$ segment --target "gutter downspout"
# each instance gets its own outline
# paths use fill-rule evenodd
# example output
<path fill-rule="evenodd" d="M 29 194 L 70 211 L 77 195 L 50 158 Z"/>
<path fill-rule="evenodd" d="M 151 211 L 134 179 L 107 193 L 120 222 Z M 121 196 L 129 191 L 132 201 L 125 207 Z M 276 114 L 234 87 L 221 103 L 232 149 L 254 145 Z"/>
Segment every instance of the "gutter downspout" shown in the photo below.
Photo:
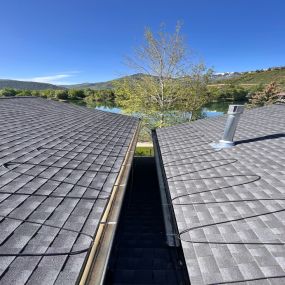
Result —
<path fill-rule="evenodd" d="M 106 207 L 96 232 L 95 238 L 82 274 L 78 284 L 81 285 L 85 285 L 89 284 L 96 285 L 103 284 L 106 272 L 108 262 L 114 239 L 123 200 L 129 176 L 137 141 L 140 128 L 140 123 L 139 123 L 128 149 L 119 173 L 114 185 L 110 199 Z"/>

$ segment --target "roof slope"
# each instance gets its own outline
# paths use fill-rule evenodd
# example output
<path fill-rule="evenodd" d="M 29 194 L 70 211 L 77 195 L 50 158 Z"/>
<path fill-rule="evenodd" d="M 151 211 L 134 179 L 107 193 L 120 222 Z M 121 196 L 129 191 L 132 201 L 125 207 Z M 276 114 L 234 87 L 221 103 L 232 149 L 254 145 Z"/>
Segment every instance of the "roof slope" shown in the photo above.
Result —
<path fill-rule="evenodd" d="M 214 150 L 209 144 L 220 139 L 225 125 L 226 116 L 201 120 L 192 123 L 159 129 L 156 131 L 168 186 L 177 222 L 179 232 L 190 278 L 191 284 L 224 284 L 251 281 L 246 284 L 285 284 L 285 147 L 285 105 L 279 104 L 247 111 L 242 115 L 235 138 L 238 144 L 231 149 Z"/>
<path fill-rule="evenodd" d="M 138 120 L 131 117 L 78 107 L 67 104 L 36 98 L 15 98 L 11 99 L 0 99 L 0 240 L 0 284 L 74 284 L 78 277 L 83 266 L 94 237 L 99 222 L 132 139 L 138 126 Z"/>

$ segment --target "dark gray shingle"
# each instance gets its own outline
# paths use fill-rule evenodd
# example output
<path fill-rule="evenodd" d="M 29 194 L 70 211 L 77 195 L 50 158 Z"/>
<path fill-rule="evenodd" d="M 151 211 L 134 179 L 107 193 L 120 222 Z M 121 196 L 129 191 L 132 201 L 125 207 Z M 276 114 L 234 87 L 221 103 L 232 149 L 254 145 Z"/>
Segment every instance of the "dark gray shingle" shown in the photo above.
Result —
<path fill-rule="evenodd" d="M 245 284 L 246 280 L 258 279 L 247 284 L 283 284 L 285 279 L 285 142 L 285 105 L 274 105 L 247 111 L 242 115 L 235 138 L 237 145 L 233 148 L 216 151 L 209 145 L 212 141 L 216 142 L 221 138 L 226 119 L 226 116 L 201 120 L 191 123 L 156 130 L 163 165 L 181 239 L 191 284 L 218 284 L 222 282 L 232 282 L 241 280 L 241 284 Z M 274 278 L 278 276 L 284 276 L 284 278 Z"/>
<path fill-rule="evenodd" d="M 131 117 L 103 112 L 38 98 L 15 98 L 11 99 L 0 99 L 0 239 L 0 284 L 75 284 L 87 255 L 86 249 L 90 247 L 91 243 L 129 146 L 138 126 L 138 120 Z M 54 253 L 54 256 L 2 256 L 6 253 L 15 254 L 28 254 Z M 82 252 L 74 255 L 68 255 L 68 252 Z"/>

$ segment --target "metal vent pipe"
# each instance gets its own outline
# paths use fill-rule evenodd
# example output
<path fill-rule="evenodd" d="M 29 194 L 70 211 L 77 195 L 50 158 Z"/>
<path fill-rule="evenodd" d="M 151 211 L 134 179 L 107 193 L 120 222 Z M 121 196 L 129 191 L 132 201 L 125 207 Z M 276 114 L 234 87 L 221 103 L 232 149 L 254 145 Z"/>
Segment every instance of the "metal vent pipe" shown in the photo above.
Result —
<path fill-rule="evenodd" d="M 244 105 L 230 105 L 228 111 L 228 116 L 225 127 L 223 136 L 219 143 L 212 144 L 213 147 L 221 149 L 222 148 L 226 148 L 234 146 L 234 137 L 238 123 L 240 117 L 244 110 Z"/>

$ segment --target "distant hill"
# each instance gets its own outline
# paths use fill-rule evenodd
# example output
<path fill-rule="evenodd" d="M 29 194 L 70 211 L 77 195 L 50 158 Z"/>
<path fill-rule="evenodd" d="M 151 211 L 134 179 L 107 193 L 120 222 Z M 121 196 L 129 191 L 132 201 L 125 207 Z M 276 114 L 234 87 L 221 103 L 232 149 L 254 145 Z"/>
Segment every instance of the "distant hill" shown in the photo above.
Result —
<path fill-rule="evenodd" d="M 261 70 L 249 72 L 244 72 L 229 78 L 221 79 L 216 80 L 215 83 L 226 84 L 234 84 L 249 85 L 268 84 L 273 81 L 276 81 L 278 85 L 279 84 L 281 88 L 285 90 L 285 67 L 280 67 L 282 68 L 274 68 L 266 70 Z"/>
<path fill-rule="evenodd" d="M 9 88 L 11 88 L 21 90 L 37 90 L 56 89 L 63 89 L 63 87 L 57 86 L 52 84 L 35 82 L 21 81 L 16 80 L 0 79 L 0 89 Z"/>
<path fill-rule="evenodd" d="M 86 83 L 71 85 L 63 85 L 63 87 L 70 89 L 83 89 L 88 88 L 96 90 L 110 90 L 114 88 L 114 84 L 115 82 L 124 80 L 124 79 L 129 77 L 136 78 L 141 78 L 147 75 L 140 73 L 136 74 L 134 74 L 129 76 L 125 76 L 120 78 L 104 82 L 92 83 Z"/>
<path fill-rule="evenodd" d="M 70 89 L 84 89 L 88 88 L 96 90 L 107 90 L 112 89 L 114 88 L 113 83 L 116 80 L 113 80 L 105 82 L 91 83 L 85 83 L 70 85 L 63 85 L 62 87 Z"/>
<path fill-rule="evenodd" d="M 278 67 L 274 68 L 270 68 L 267 70 L 263 70 L 244 72 L 227 72 L 214 74 L 213 79 L 213 84 L 232 84 L 251 85 L 268 84 L 273 81 L 276 81 L 281 87 L 281 88 L 285 90 L 285 67 Z M 108 89 L 114 89 L 114 82 L 123 80 L 126 77 L 122 77 L 117 79 L 109 81 L 96 83 L 87 83 L 72 85 L 65 85 L 64 87 L 71 89 L 76 89 L 89 88 L 97 90 Z M 139 78 L 147 75 L 141 74 L 135 74 L 130 76 L 134 77 Z"/>
<path fill-rule="evenodd" d="M 273 81 L 276 81 L 285 92 L 285 67 L 274 67 L 266 70 L 261 70 L 245 72 L 230 72 L 218 73 L 214 74 L 212 85 L 227 84 L 253 85 L 264 84 L 268 84 Z M 104 82 L 92 83 L 86 83 L 71 85 L 67 85 L 57 86 L 52 84 L 42 83 L 0 79 L 0 89 L 7 88 L 5 87 L 24 90 L 30 89 L 31 90 L 59 89 L 84 89 L 88 88 L 96 90 L 109 90 L 114 88 L 115 82 L 119 82 L 123 80 L 128 77 L 141 78 L 148 75 L 140 73 Z"/>

